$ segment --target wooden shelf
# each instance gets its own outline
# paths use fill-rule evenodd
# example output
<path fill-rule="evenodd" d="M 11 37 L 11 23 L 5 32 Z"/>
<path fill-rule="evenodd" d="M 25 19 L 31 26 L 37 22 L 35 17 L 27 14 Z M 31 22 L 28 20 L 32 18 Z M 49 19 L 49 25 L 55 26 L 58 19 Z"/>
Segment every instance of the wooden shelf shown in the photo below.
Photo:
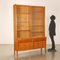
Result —
<path fill-rule="evenodd" d="M 17 29 L 17 31 L 31 31 L 29 30 L 25 30 Z"/>
<path fill-rule="evenodd" d="M 34 26 L 39 27 L 44 27 L 44 25 L 42 24 L 34 24 L 33 22 L 32 27 L 36 27 Z"/>

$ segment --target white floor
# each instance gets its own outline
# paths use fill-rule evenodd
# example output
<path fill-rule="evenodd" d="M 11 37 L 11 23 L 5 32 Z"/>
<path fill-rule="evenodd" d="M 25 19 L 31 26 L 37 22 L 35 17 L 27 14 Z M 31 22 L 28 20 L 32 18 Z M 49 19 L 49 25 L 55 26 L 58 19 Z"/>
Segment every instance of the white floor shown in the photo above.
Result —
<path fill-rule="evenodd" d="M 43 49 L 42 55 L 40 49 L 32 50 L 27 51 L 23 51 L 19 52 L 19 55 L 18 60 L 60 60 L 60 45 L 56 45 L 56 48 L 57 52 L 49 52 L 47 51 L 45 55 L 44 49 Z M 12 45 L 0 45 L 0 60 L 17 60 L 16 57 L 16 55 L 14 59 L 14 46 Z M 52 46 L 49 45 L 49 47 L 47 44 L 47 48 Z"/>

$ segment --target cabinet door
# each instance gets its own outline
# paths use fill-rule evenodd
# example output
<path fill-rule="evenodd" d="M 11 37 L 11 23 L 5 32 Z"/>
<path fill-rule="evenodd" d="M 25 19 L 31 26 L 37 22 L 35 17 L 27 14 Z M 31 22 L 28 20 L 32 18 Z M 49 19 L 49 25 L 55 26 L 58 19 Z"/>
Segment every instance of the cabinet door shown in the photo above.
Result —
<path fill-rule="evenodd" d="M 33 15 L 31 16 L 33 16 L 32 21 L 32 36 L 35 37 L 43 37 L 44 35 L 44 8 L 42 7 L 33 7 L 33 12 L 32 10 Z"/>
<path fill-rule="evenodd" d="M 31 7 L 27 6 L 21 6 L 17 8 L 17 38 L 29 38 L 31 33 L 30 30 L 30 26 L 32 18 L 31 15 L 32 17 Z"/>

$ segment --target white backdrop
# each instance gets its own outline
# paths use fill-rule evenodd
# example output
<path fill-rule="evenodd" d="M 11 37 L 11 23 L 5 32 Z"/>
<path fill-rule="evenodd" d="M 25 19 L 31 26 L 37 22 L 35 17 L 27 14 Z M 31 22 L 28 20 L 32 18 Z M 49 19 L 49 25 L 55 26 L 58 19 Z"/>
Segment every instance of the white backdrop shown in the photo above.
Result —
<path fill-rule="evenodd" d="M 45 6 L 46 7 L 46 11 L 44 12 L 46 12 L 45 19 L 45 25 L 46 29 L 45 30 L 47 38 L 47 44 L 50 44 L 51 43 L 50 40 L 48 32 L 49 23 L 50 21 L 49 17 L 53 14 L 56 16 L 56 33 L 55 40 L 56 44 L 60 44 L 60 39 L 59 41 L 60 37 L 60 26 L 59 28 L 60 22 L 60 6 L 59 8 L 60 4 L 60 0 L 0 0 L 0 44 L 13 44 L 14 42 L 14 32 L 13 27 L 14 29 L 13 24 L 14 26 L 13 22 L 14 24 L 13 19 L 13 5 L 16 4 L 28 5 L 41 6 Z"/>

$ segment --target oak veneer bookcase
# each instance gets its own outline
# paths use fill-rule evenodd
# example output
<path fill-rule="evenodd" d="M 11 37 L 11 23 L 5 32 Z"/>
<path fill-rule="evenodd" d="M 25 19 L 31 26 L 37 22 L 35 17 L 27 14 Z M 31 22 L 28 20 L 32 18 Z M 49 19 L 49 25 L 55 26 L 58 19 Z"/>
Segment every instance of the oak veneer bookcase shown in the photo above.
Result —
<path fill-rule="evenodd" d="M 40 49 L 45 48 L 46 51 L 46 43 L 45 30 L 45 7 L 39 6 L 34 6 L 20 5 L 15 5 L 13 6 L 14 8 L 14 52 L 17 51 L 17 58 L 18 56 L 18 51 L 27 50 L 40 48 L 42 48 Z"/>

